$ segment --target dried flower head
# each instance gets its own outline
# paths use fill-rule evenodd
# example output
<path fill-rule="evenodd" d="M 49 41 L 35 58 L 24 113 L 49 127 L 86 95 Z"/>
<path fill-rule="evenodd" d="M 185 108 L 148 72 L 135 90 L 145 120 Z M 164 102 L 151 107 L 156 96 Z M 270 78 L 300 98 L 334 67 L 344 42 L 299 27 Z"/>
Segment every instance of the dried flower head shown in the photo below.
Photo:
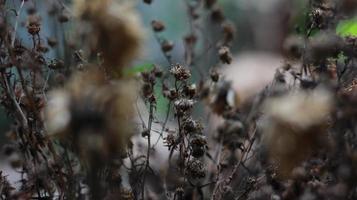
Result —
<path fill-rule="evenodd" d="M 160 32 L 164 31 L 165 27 L 164 23 L 161 21 L 157 20 L 153 20 L 151 23 L 152 29 L 156 32 Z"/>
<path fill-rule="evenodd" d="M 176 100 L 174 103 L 176 114 L 176 115 L 180 116 L 184 116 L 183 115 L 191 110 L 194 104 L 194 101 L 190 99 L 186 99 L 183 98 Z"/>
<path fill-rule="evenodd" d="M 222 63 L 227 64 L 231 64 L 232 60 L 232 56 L 230 50 L 227 46 L 223 46 L 221 47 L 220 48 L 218 52 L 219 56 L 219 57 L 222 62 Z"/>
<path fill-rule="evenodd" d="M 196 179 L 204 178 L 206 174 L 206 170 L 204 165 L 200 160 L 196 159 L 192 159 L 189 163 L 188 161 L 187 172 L 188 174 L 191 178 Z"/>
<path fill-rule="evenodd" d="M 173 48 L 174 47 L 174 43 L 171 41 L 167 40 L 163 40 L 161 43 L 161 47 L 162 51 L 166 53 L 170 52 Z"/>
<path fill-rule="evenodd" d="M 40 17 L 36 15 L 30 15 L 28 18 L 27 27 L 28 33 L 32 35 L 36 35 L 39 34 L 40 30 L 41 30 Z"/>
<path fill-rule="evenodd" d="M 72 141 L 74 145 L 83 157 L 85 157 L 92 152 L 101 155 L 105 158 L 116 156 L 125 149 L 126 143 L 132 132 L 131 120 L 133 112 L 132 109 L 136 89 L 134 84 L 128 80 L 122 80 L 126 82 L 123 84 L 121 80 L 114 83 L 107 83 L 101 73 L 95 70 L 90 70 L 92 71 L 76 73 L 63 90 L 56 90 L 51 93 L 49 102 L 46 111 L 46 123 L 49 134 L 53 135 L 57 135 L 61 138 Z"/>
<path fill-rule="evenodd" d="M 200 157 L 204 156 L 204 155 L 206 151 L 207 142 L 205 137 L 201 135 L 194 135 L 190 142 L 190 143 L 192 150 L 191 155 L 196 158 L 200 158 Z"/>
<path fill-rule="evenodd" d="M 115 3 L 109 0 L 100 1 L 98 0 L 89 1 L 79 0 L 75 0 L 76 15 L 82 19 L 90 22 L 92 30 L 88 37 L 88 41 L 93 44 L 93 49 L 101 52 L 103 56 L 104 65 L 114 77 L 121 74 L 121 69 L 128 66 L 132 59 L 138 55 L 141 45 L 143 37 L 143 32 L 139 17 L 135 11 L 131 2 Z"/>
<path fill-rule="evenodd" d="M 209 103 L 212 110 L 214 112 L 218 114 L 222 114 L 227 110 L 229 109 L 238 107 L 240 103 L 240 99 L 239 97 L 233 89 L 230 82 L 222 80 L 223 81 L 216 82 L 218 83 L 211 87 L 209 93 L 210 93 L 209 98 Z"/>
<path fill-rule="evenodd" d="M 179 64 L 177 64 L 170 69 L 170 73 L 174 75 L 176 79 L 181 81 L 184 80 L 185 80 L 191 77 L 191 73 L 190 70 Z"/>
<path fill-rule="evenodd" d="M 312 91 L 298 91 L 295 93 L 290 93 L 280 97 L 276 97 L 269 100 L 265 103 L 265 119 L 262 127 L 263 133 L 263 141 L 269 153 L 272 160 L 275 161 L 279 168 L 282 176 L 289 176 L 293 168 L 324 144 L 326 144 L 327 136 L 325 131 L 328 126 L 328 116 L 332 110 L 333 102 L 331 94 L 324 89 L 318 88 Z"/>

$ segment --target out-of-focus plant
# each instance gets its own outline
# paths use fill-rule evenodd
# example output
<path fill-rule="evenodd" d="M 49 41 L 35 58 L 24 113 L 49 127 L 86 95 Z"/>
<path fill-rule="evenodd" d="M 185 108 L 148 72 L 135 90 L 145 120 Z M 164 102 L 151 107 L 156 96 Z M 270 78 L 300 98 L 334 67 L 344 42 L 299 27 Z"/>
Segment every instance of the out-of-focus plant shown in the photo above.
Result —
<path fill-rule="evenodd" d="M 97 0 L 75 0 L 72 8 L 60 0 L 47 2 L 49 6 L 48 14 L 54 19 L 53 24 L 66 30 L 68 22 L 74 27 L 72 38 L 55 39 L 46 35 L 40 14 L 36 10 L 35 0 L 21 1 L 16 4 L 0 0 L 0 71 L 1 103 L 13 123 L 8 135 L 11 144 L 4 146 L 4 152 L 11 164 L 21 175 L 18 185 L 12 185 L 4 173 L 0 173 L 0 198 L 9 199 L 237 199 L 356 199 L 357 136 L 356 132 L 356 48 L 355 21 L 340 21 L 350 17 L 357 6 L 354 1 L 314 0 L 307 2 L 304 26 L 286 39 L 283 49 L 286 59 L 284 65 L 278 69 L 272 83 L 251 99 L 243 101 L 220 72 L 220 67 L 232 63 L 233 57 L 230 49 L 235 35 L 235 28 L 226 17 L 216 0 L 184 0 L 184 9 L 189 25 L 187 34 L 182 37 L 182 60 L 173 62 L 173 51 L 177 49 L 178 42 L 165 37 L 166 25 L 161 19 L 154 19 L 149 25 L 167 65 L 160 67 L 157 63 L 141 64 L 128 68 L 138 58 L 146 32 L 131 1 Z M 167 108 L 162 119 L 157 111 L 159 99 L 166 99 Z M 220 123 L 211 130 L 206 130 L 212 122 L 210 116 L 219 118 Z M 160 0 L 143 0 L 147 9 Z M 27 30 L 26 38 L 17 33 L 19 29 Z M 48 51 L 64 52 L 48 57 Z M 22 24 L 21 17 L 26 11 L 26 21 Z M 207 110 L 197 112 L 202 104 Z M 215 33 L 211 35 L 206 33 L 205 28 Z M 213 49 L 213 54 L 203 51 Z"/>

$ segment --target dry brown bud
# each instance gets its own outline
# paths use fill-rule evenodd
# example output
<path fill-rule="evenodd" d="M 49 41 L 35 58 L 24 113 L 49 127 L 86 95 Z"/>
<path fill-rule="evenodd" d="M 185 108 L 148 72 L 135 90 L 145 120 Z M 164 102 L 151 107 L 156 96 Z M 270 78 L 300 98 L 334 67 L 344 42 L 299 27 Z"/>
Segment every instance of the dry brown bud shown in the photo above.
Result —
<path fill-rule="evenodd" d="M 151 23 L 152 29 L 156 32 L 160 32 L 165 30 L 165 26 L 163 22 L 158 20 L 153 20 Z"/>
<path fill-rule="evenodd" d="M 68 22 L 70 18 L 68 14 L 67 13 L 63 13 L 58 17 L 58 21 L 61 23 L 65 23 Z"/>
<path fill-rule="evenodd" d="M 152 0 L 143 0 L 143 2 L 147 4 L 150 4 L 154 1 Z"/>
<path fill-rule="evenodd" d="M 230 52 L 230 49 L 226 46 L 222 46 L 219 50 L 218 52 L 220 60 L 224 63 L 227 64 L 231 64 L 232 60 L 232 56 Z"/>
<path fill-rule="evenodd" d="M 174 46 L 173 42 L 171 41 L 165 40 L 161 43 L 161 47 L 162 51 L 166 53 L 172 50 Z"/>
<path fill-rule="evenodd" d="M 30 15 L 28 18 L 27 27 L 28 33 L 32 35 L 36 35 L 40 32 L 41 28 L 40 20 L 39 16 L 35 15 Z"/>
<path fill-rule="evenodd" d="M 211 15 L 212 22 L 213 21 L 219 23 L 223 22 L 225 20 L 225 16 L 223 15 L 223 11 L 220 9 L 222 8 L 220 8 L 216 6 L 217 7 L 212 8 Z"/>

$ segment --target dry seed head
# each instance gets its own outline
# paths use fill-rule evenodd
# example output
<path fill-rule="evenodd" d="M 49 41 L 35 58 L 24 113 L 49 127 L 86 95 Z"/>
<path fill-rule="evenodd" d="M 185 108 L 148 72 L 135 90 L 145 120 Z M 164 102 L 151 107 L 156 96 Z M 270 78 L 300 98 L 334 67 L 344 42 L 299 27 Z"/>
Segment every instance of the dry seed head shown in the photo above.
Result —
<path fill-rule="evenodd" d="M 153 0 L 143 0 L 143 2 L 147 4 L 151 4 Z"/>
<path fill-rule="evenodd" d="M 95 13 L 104 11 L 110 4 L 113 1 L 111 0 L 74 0 L 74 12 L 76 16 L 81 18 L 90 15 L 94 15 Z"/>
<path fill-rule="evenodd" d="M 156 32 L 160 32 L 164 31 L 165 27 L 164 23 L 161 21 L 157 20 L 153 20 L 151 23 L 152 29 Z"/>
<path fill-rule="evenodd" d="M 192 159 L 187 165 L 188 165 L 187 168 L 188 176 L 189 174 L 190 178 L 197 179 L 204 178 L 206 174 L 206 170 L 204 165 L 200 160 L 196 159 Z"/>
<path fill-rule="evenodd" d="M 29 34 L 33 35 L 37 35 L 40 31 L 41 30 L 40 17 L 36 15 L 30 15 L 29 17 L 28 15 L 27 29 Z"/>
<path fill-rule="evenodd" d="M 50 96 L 50 100 L 46 109 L 46 124 L 49 135 L 57 135 L 61 138 L 66 140 L 70 139 L 82 157 L 87 158 L 89 151 L 99 153 L 103 158 L 107 158 L 120 154 L 125 147 L 127 142 L 133 131 L 131 121 L 133 117 L 133 107 L 132 102 L 135 102 L 135 98 L 136 84 L 129 80 L 121 80 L 110 83 L 106 82 L 100 71 L 94 70 L 76 73 L 63 89 L 53 91 Z"/>
<path fill-rule="evenodd" d="M 171 41 L 165 40 L 161 43 L 161 47 L 162 51 L 166 53 L 171 51 L 173 49 L 174 45 L 175 44 Z"/>
<path fill-rule="evenodd" d="M 105 66 L 112 76 L 120 76 L 122 71 L 121 71 L 123 67 L 127 67 L 130 63 L 139 53 L 143 38 L 144 32 L 138 15 L 135 10 L 132 2 L 126 1 L 120 1 L 120 3 L 116 3 L 108 0 L 101 1 L 97 0 L 89 1 L 77 0 L 77 4 L 76 4 L 78 16 L 82 19 L 89 21 L 92 31 L 88 36 L 88 39 L 93 46 L 92 48 L 98 51 L 102 54 Z M 89 4 L 87 5 L 81 5 L 83 4 Z"/>
<path fill-rule="evenodd" d="M 191 77 L 191 73 L 190 70 L 179 64 L 178 64 L 174 66 L 170 69 L 170 73 L 174 75 L 176 79 L 181 81 L 184 80 L 185 80 Z"/>
<path fill-rule="evenodd" d="M 232 60 L 232 56 L 230 50 L 227 46 L 223 46 L 221 47 L 220 48 L 218 52 L 219 56 L 219 57 L 222 62 L 222 63 L 227 64 L 231 64 Z"/>
<path fill-rule="evenodd" d="M 325 89 L 318 88 L 312 91 L 298 91 L 294 93 L 293 92 L 279 97 L 275 97 L 267 101 L 264 106 L 265 119 L 263 120 L 262 127 L 263 135 L 262 140 L 269 153 L 271 160 L 279 167 L 279 175 L 283 177 L 289 177 L 293 168 L 319 148 L 320 148 L 327 144 L 327 137 L 326 130 L 328 126 L 328 117 L 331 111 L 332 111 L 333 101 L 331 94 Z"/>

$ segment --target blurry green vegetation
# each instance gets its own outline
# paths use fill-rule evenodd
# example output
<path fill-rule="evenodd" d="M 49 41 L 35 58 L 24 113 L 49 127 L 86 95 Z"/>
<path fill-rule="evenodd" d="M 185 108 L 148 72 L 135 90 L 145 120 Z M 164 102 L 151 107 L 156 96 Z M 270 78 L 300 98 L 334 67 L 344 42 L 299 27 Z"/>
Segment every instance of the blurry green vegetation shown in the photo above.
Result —
<path fill-rule="evenodd" d="M 353 19 L 344 20 L 339 22 L 336 28 L 336 33 L 341 36 L 343 37 L 352 36 L 357 36 L 357 18 L 353 18 Z"/>
<path fill-rule="evenodd" d="M 146 72 L 152 70 L 154 68 L 154 64 L 150 63 L 146 63 L 146 64 L 137 65 L 133 67 L 129 68 L 126 68 L 124 71 L 124 76 L 133 76 L 137 74 L 142 72 Z"/>

